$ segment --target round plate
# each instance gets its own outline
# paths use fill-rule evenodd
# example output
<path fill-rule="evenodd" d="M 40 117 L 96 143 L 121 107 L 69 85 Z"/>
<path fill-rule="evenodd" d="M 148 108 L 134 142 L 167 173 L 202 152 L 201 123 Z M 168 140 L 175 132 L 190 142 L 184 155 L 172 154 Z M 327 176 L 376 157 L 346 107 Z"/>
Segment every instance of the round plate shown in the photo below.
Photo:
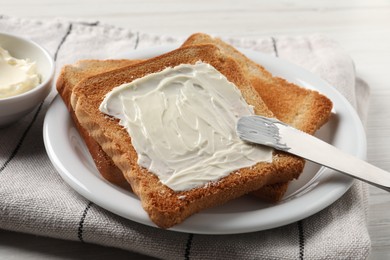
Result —
<path fill-rule="evenodd" d="M 224 205 L 203 211 L 192 216 L 182 223 L 169 230 L 202 234 L 229 234 L 250 232 L 268 229 L 285 225 L 307 217 L 317 212 L 331 204 L 343 195 L 353 183 L 353 179 L 326 168 L 308 162 L 304 171 L 298 180 L 292 182 L 283 200 L 277 204 L 269 204 L 263 203 L 250 196 L 246 196 L 229 202 Z M 143 209 L 139 200 L 134 194 L 113 185 L 101 177 L 63 102 L 58 96 L 51 105 L 46 115 L 43 129 L 45 146 L 50 159 L 64 180 L 73 188 L 84 197 L 105 209 L 128 219 L 147 225 L 154 226 Z M 265 67 L 272 73 L 304 87 L 317 90 L 332 100 L 334 107 L 330 121 L 318 131 L 317 136 L 340 149 L 357 157 L 364 159 L 366 154 L 366 143 L 365 134 L 361 123 L 355 111 L 344 97 L 331 86 L 319 78 L 303 69 L 278 58 L 247 50 L 242 50 L 248 57 Z M 125 58 L 138 59 L 152 57 L 170 50 L 177 46 L 167 46 L 135 51 Z"/>

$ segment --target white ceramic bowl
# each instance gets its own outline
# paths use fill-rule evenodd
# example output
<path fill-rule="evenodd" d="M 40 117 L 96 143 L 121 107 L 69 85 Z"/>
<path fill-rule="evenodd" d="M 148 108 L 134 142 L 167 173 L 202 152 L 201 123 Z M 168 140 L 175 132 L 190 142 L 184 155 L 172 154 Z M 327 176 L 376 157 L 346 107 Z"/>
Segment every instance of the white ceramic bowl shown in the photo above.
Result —
<path fill-rule="evenodd" d="M 37 66 L 37 70 L 41 77 L 41 83 L 32 89 L 16 96 L 0 99 L 0 127 L 6 126 L 18 120 L 30 112 L 45 99 L 50 92 L 52 87 L 52 82 L 54 75 L 55 67 L 53 58 L 50 55 L 45 49 L 36 43 L 28 39 L 5 33 L 0 33 L 0 46 L 4 49 L 9 51 L 10 55 L 16 58 L 23 59 L 27 58 L 31 61 L 35 61 Z"/>

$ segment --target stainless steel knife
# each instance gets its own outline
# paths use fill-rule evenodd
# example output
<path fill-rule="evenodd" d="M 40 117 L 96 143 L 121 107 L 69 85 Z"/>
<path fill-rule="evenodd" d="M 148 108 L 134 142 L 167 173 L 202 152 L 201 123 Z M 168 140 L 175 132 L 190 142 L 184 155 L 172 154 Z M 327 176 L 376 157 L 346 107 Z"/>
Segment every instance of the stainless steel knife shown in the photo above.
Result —
<path fill-rule="evenodd" d="M 273 118 L 268 118 L 260 116 L 244 116 L 239 119 L 237 125 L 237 134 L 242 140 L 272 147 L 276 149 L 296 155 L 353 177 L 390 192 L 390 173 L 383 170 L 353 156 L 348 154 L 325 142 L 311 135 L 305 133 Z"/>

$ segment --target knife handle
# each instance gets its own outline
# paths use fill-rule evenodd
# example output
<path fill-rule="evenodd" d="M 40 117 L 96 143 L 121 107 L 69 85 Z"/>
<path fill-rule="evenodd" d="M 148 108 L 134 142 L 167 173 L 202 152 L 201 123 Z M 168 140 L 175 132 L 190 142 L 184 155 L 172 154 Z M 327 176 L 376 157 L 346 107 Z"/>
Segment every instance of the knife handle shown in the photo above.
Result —
<path fill-rule="evenodd" d="M 319 139 L 287 125 L 279 125 L 279 134 L 281 137 L 281 142 L 285 142 L 286 146 L 288 147 L 287 152 L 304 158 L 308 160 L 325 166 L 353 177 L 366 182 L 377 187 L 390 192 L 390 173 L 379 168 L 342 151 L 331 145 Z"/>

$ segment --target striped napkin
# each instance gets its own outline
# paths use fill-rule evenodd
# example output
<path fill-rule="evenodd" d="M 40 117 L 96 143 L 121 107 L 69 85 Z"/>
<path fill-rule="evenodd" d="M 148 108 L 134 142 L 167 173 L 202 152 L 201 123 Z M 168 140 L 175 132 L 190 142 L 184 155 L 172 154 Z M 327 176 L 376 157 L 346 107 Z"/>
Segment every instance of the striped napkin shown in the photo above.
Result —
<path fill-rule="evenodd" d="M 163 230 L 147 226 L 125 219 L 103 209 L 79 195 L 63 181 L 53 166 L 46 153 L 43 142 L 42 131 L 43 119 L 51 101 L 56 94 L 54 89 L 45 102 L 15 124 L 0 130 L 0 228 L 13 231 L 120 248 L 157 258 L 168 259 L 212 259 L 217 258 L 236 259 L 365 259 L 369 254 L 371 246 L 366 224 L 367 212 L 367 186 L 357 181 L 345 195 L 329 207 L 310 217 L 289 225 L 264 231 L 232 235 L 210 235 L 190 234 Z M 89 21 L 70 21 L 61 19 L 45 20 L 31 20 L 0 15 L 0 31 L 16 34 L 30 38 L 43 45 L 54 57 L 57 67 L 57 75 L 62 65 L 89 58 L 100 59 L 125 56 L 131 50 L 172 43 L 180 43 L 187 35 L 180 39 L 174 37 L 150 35 L 145 33 Z M 272 37 L 263 37 L 255 40 L 237 39 L 225 39 L 236 46 L 256 50 L 286 59 L 303 67 L 320 76 L 338 89 L 356 109 L 364 123 L 367 113 L 368 86 L 356 77 L 352 60 L 335 42 L 321 35 L 310 36 Z"/>

